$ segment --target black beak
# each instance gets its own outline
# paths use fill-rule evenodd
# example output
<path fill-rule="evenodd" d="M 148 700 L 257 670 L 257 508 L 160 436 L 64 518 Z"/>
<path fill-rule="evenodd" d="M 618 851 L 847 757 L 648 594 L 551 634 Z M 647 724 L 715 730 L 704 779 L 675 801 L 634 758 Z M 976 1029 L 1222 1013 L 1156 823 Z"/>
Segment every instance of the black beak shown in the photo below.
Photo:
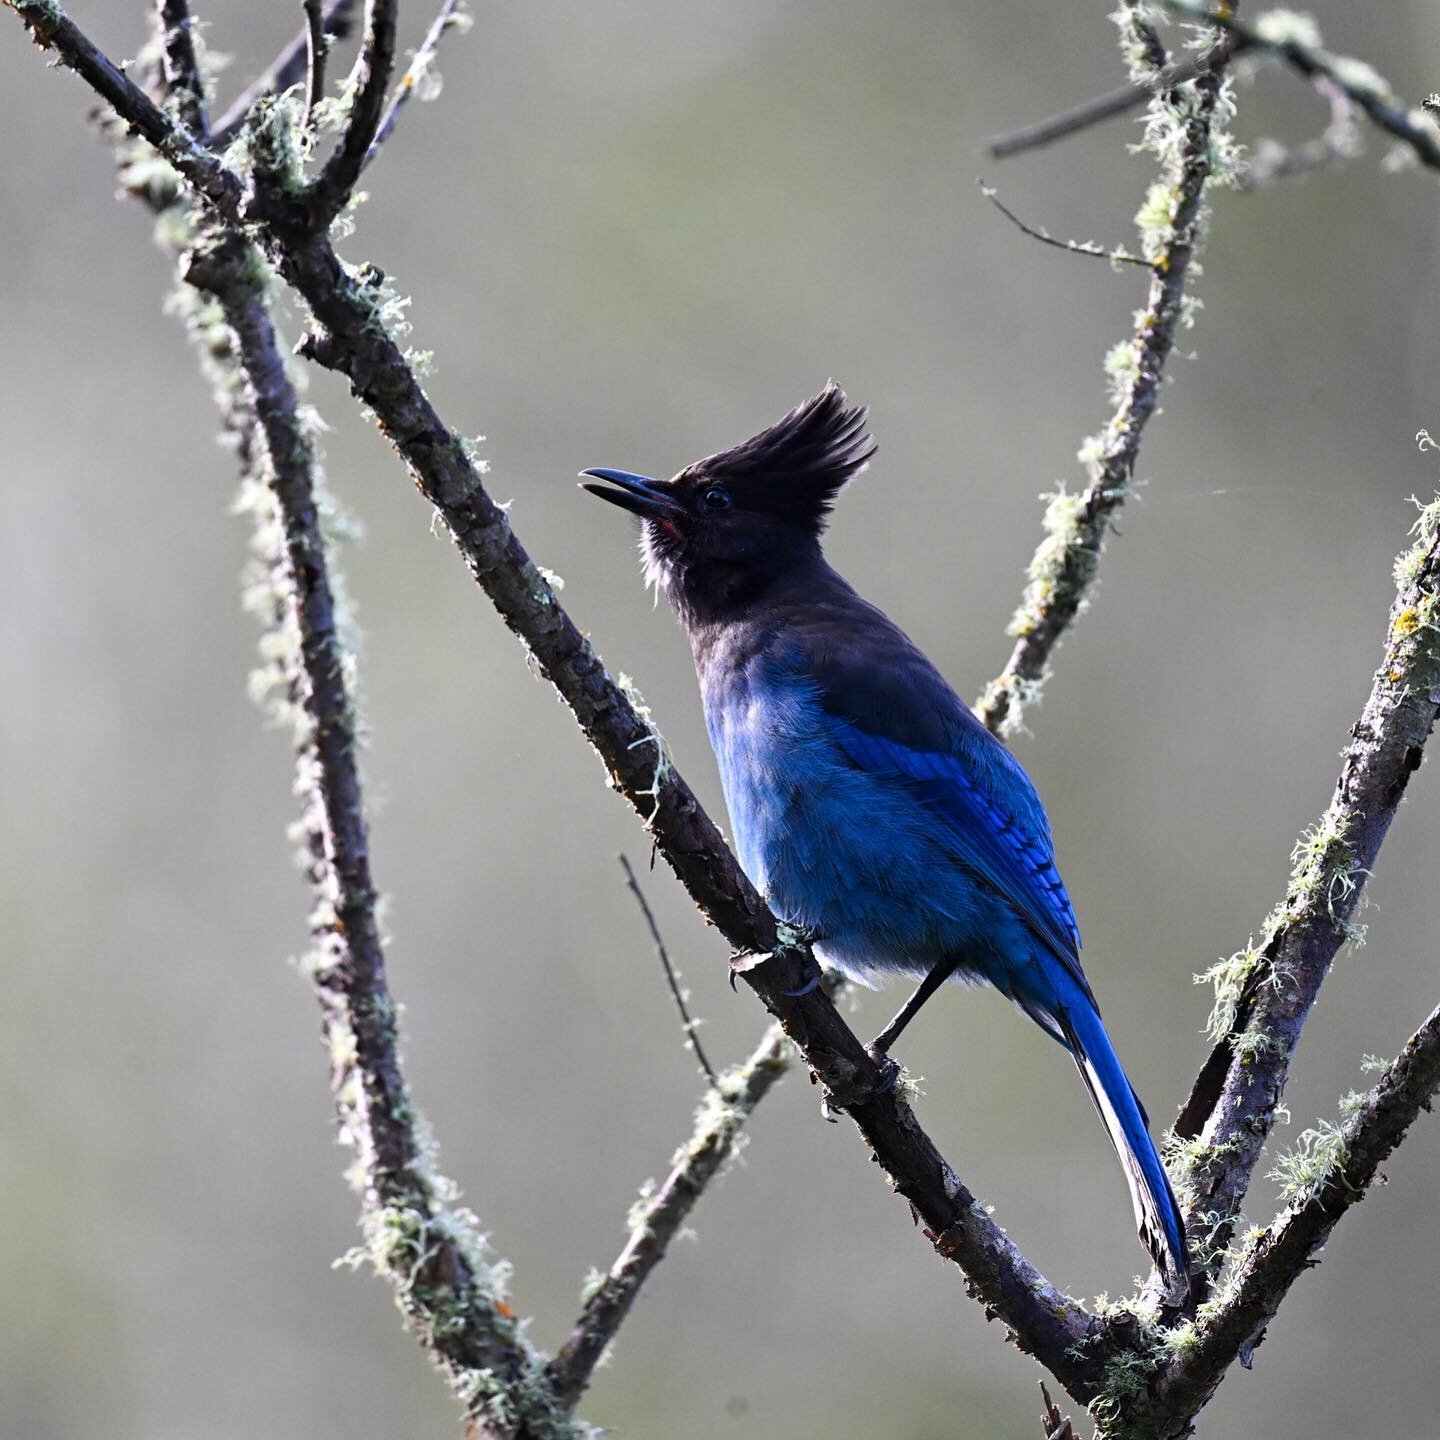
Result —
<path fill-rule="evenodd" d="M 581 488 L 598 497 L 643 518 L 662 518 L 680 513 L 684 508 L 668 492 L 668 485 L 643 476 L 620 470 L 601 468 L 584 469 L 581 474 L 609 482 L 609 486 L 582 484 Z"/>

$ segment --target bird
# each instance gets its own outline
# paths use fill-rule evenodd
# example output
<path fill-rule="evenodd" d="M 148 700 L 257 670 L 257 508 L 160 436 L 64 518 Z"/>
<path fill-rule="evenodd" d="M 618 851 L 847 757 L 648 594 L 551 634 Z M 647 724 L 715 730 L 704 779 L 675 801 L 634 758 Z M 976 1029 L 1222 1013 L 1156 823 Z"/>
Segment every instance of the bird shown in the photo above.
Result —
<path fill-rule="evenodd" d="M 738 860 L 778 918 L 803 932 L 821 962 L 870 987 L 897 973 L 920 978 L 913 995 L 868 1048 L 882 1062 L 918 1010 L 948 980 L 993 985 L 1071 1055 L 1118 1154 L 1133 1202 L 1139 1234 L 1169 1288 L 1191 1289 L 1184 1222 L 1142 1106 L 1115 1052 L 1080 961 L 1081 940 L 1072 904 L 1058 870 L 1047 813 L 1019 760 L 981 722 L 910 638 L 831 567 L 820 545 L 838 495 L 877 453 L 867 416 L 834 382 L 744 442 L 696 461 L 665 481 L 610 467 L 582 470 L 582 488 L 639 518 L 644 578 L 667 600 L 688 635 Z"/>

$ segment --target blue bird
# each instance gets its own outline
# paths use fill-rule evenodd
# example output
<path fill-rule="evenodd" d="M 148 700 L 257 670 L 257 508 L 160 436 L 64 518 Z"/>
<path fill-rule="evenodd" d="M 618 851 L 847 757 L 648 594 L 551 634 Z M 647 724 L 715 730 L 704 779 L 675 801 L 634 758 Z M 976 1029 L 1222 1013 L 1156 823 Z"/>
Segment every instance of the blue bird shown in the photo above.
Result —
<path fill-rule="evenodd" d="M 664 592 L 689 635 L 739 861 L 779 917 L 806 932 L 821 960 L 871 986 L 893 971 L 922 977 L 916 992 L 870 1047 L 884 1056 L 925 1001 L 948 979 L 994 985 L 1072 1055 L 1122 1163 L 1145 1246 L 1171 1284 L 1189 1283 L 1186 1239 L 1178 1204 L 1148 1130 L 1147 1118 L 1111 1044 L 1079 960 L 1080 935 L 1058 868 L 1046 812 L 1021 764 L 989 733 L 909 638 L 828 565 L 819 543 L 837 494 L 875 454 L 864 408 L 851 408 L 833 381 L 820 394 L 740 445 L 699 460 L 665 482 L 610 468 L 582 472 L 604 483 L 583 488 L 640 517 L 647 580 Z"/>

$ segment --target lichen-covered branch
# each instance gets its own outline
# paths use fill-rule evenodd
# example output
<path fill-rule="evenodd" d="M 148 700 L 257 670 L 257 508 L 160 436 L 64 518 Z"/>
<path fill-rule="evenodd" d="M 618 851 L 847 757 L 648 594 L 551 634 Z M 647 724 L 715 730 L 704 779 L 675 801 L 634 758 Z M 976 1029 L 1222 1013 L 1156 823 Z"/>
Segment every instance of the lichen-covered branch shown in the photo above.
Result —
<path fill-rule="evenodd" d="M 1190 0 L 1160 0 L 1175 15 L 1212 24 L 1249 49 L 1273 56 L 1311 81 L 1324 80 L 1344 93 L 1376 126 L 1404 144 L 1422 165 L 1440 171 L 1440 122 L 1423 107 L 1409 107 L 1369 63 L 1323 50 L 1320 34 L 1312 19 L 1289 10 L 1271 10 L 1250 26 L 1237 19 L 1231 7 L 1215 8 Z"/>
<path fill-rule="evenodd" d="M 574 1330 L 549 1365 L 548 1377 L 558 1400 L 573 1405 L 589 1382 L 597 1362 L 618 1332 L 642 1286 L 688 1218 L 695 1203 L 743 1146 L 743 1129 L 751 1113 L 788 1068 L 790 1046 L 778 1024 L 771 1026 L 748 1061 L 721 1074 L 701 1099 L 692 1136 L 673 1156 L 671 1171 L 658 1189 L 646 1189 L 630 1214 L 628 1242 L 606 1274 L 595 1277 Z"/>
<path fill-rule="evenodd" d="M 188 184 L 232 224 L 240 222 L 241 182 L 186 128 L 172 119 L 84 34 L 54 0 L 3 0 L 19 17 L 40 49 L 51 52 L 61 65 L 74 70 L 126 123 L 176 169 Z"/>
<path fill-rule="evenodd" d="M 555 1440 L 578 1433 L 554 1404 L 543 1378 L 543 1358 L 526 1342 L 503 1295 L 507 1266 L 491 1259 L 470 1213 L 454 1206 L 455 1187 L 438 1174 L 400 1067 L 395 1004 L 389 991 L 375 905 L 349 683 L 351 669 L 329 573 L 313 450 L 269 317 L 259 253 L 232 234 L 203 235 L 185 258 L 185 280 L 215 298 L 221 321 L 195 314 L 212 362 L 222 373 L 221 402 L 234 407 L 229 375 L 243 380 L 247 453 L 254 469 L 246 497 L 256 519 L 263 578 L 256 587 L 276 625 L 266 649 L 296 735 L 297 787 L 304 798 L 309 877 L 314 895 L 309 973 L 320 1002 L 342 1135 L 355 1151 L 365 1244 L 355 1258 L 369 1260 L 392 1284 L 407 1321 L 443 1370 L 479 1435 Z"/>
<path fill-rule="evenodd" d="M 310 29 L 307 13 L 307 21 L 266 70 L 250 84 L 215 123 L 211 133 L 212 144 L 222 148 L 236 137 L 259 99 L 283 92 L 307 77 L 309 67 Z M 349 36 L 356 0 L 326 0 L 322 13 L 322 29 L 326 40 L 330 45 Z"/>
<path fill-rule="evenodd" d="M 351 198 L 383 116 L 394 63 L 398 0 L 366 0 L 364 28 L 360 49 L 346 87 L 350 107 L 340 139 L 318 175 L 308 188 L 304 198 L 309 223 L 316 231 L 326 229 Z"/>
<path fill-rule="evenodd" d="M 1031 561 L 1024 595 L 1009 628 L 1017 640 L 1005 667 L 976 702 L 976 713 L 995 733 L 1010 734 L 1022 728 L 1024 705 L 1038 699 L 1053 650 L 1087 603 L 1112 518 L 1127 498 L 1145 427 L 1154 412 L 1177 328 L 1190 319 L 1185 300 L 1186 283 L 1204 226 L 1206 187 L 1227 155 L 1222 129 L 1226 107 L 1223 61 L 1227 46 L 1222 39 L 1209 49 L 1196 79 L 1185 86 L 1158 92 L 1153 99 L 1146 144 L 1160 156 L 1163 169 L 1140 214 L 1143 252 L 1153 271 L 1146 307 L 1138 313 L 1133 337 L 1106 357 L 1116 406 L 1103 432 L 1086 441 L 1079 454 L 1089 470 L 1089 483 L 1079 495 L 1060 491 L 1050 497 L 1044 521 L 1045 537 Z M 1167 72 L 1165 53 L 1135 5 L 1126 3 L 1118 13 L 1133 69 L 1151 80 Z"/>
<path fill-rule="evenodd" d="M 1352 730 L 1330 806 L 1296 846 L 1294 867 L 1285 898 L 1266 921 L 1260 940 L 1210 971 L 1218 995 L 1212 1028 L 1217 1041 L 1175 1126 L 1183 1165 L 1182 1196 L 1198 1230 L 1212 1236 L 1218 1259 L 1233 1230 L 1253 1169 L 1272 1126 L 1300 1033 L 1336 952 L 1356 935 L 1355 916 L 1380 849 L 1440 710 L 1440 503 L 1422 510 L 1415 543 L 1396 562 L 1397 595 L 1392 607 L 1384 652 L 1366 706 Z"/>
<path fill-rule="evenodd" d="M 649 824 L 660 850 L 705 913 L 745 959 L 736 969 L 782 1025 L 838 1108 L 848 1110 L 887 1176 L 921 1220 L 938 1253 L 962 1267 L 970 1291 L 1074 1394 L 1083 1399 L 1100 1374 L 1101 1360 L 1080 1348 L 1097 1327 L 1081 1306 L 1045 1281 L 951 1170 L 896 1090 L 885 1091 L 881 1072 L 822 989 L 796 995 L 815 963 L 803 938 L 780 926 L 743 873 L 695 795 L 669 763 L 659 732 L 603 666 L 511 529 L 508 515 L 486 492 L 470 445 L 439 419 L 386 325 L 392 295 L 374 267 L 352 273 L 286 192 L 245 208 L 272 263 L 309 304 L 316 325 L 303 348 L 311 357 L 344 373 L 405 461 L 418 487 L 442 517 L 471 573 L 572 710 L 620 790 Z M 53 0 L 10 0 L 34 33 L 101 90 L 119 114 L 167 155 L 228 223 L 238 218 L 239 180 L 189 139 L 83 36 Z"/>
<path fill-rule="evenodd" d="M 1322 1144 L 1311 1148 L 1313 1163 L 1303 1189 L 1273 1224 L 1249 1239 L 1222 1292 L 1200 1315 L 1148 1393 L 1135 1421 L 1125 1433 L 1133 1440 L 1179 1440 L 1192 1433 L 1190 1422 L 1212 1395 L 1236 1356 L 1254 1349 L 1296 1278 L 1310 1266 L 1341 1216 L 1366 1196 L 1381 1166 L 1440 1088 L 1440 1010 L 1434 1010 L 1369 1092 L 1345 1098 L 1341 1123 L 1327 1126 Z"/>

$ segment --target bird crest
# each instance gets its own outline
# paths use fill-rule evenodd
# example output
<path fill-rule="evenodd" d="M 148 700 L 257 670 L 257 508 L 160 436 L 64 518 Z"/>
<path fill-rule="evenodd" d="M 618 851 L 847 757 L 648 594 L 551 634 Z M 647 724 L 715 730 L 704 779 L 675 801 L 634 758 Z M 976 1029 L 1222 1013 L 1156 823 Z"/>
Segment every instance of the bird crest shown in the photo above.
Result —
<path fill-rule="evenodd" d="M 722 479 L 743 491 L 748 504 L 817 533 L 822 529 L 840 490 L 866 467 L 878 447 L 867 429 L 868 411 L 864 406 L 849 407 L 844 391 L 832 379 L 817 395 L 742 443 L 695 462 L 675 478 L 677 483 Z"/>

